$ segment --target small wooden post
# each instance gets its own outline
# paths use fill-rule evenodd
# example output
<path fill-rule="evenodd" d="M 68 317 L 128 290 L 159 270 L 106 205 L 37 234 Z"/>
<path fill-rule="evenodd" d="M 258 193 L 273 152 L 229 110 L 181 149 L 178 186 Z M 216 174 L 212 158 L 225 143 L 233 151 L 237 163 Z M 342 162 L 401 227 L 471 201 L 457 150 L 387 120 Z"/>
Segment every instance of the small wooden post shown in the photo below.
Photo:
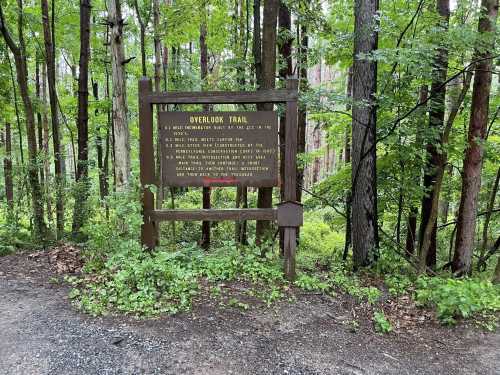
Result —
<path fill-rule="evenodd" d="M 297 143 L 297 129 L 298 125 L 297 100 L 286 102 L 285 146 L 284 191 L 284 201 L 296 201 L 296 165 Z M 294 280 L 296 274 L 295 267 L 296 237 L 297 232 L 296 227 L 284 227 L 284 271 L 285 277 L 289 280 Z M 287 78 L 287 89 L 298 90 L 298 80 L 294 78 Z"/>
<path fill-rule="evenodd" d="M 158 230 L 155 222 L 151 220 L 149 213 L 154 210 L 154 195 L 149 186 L 155 184 L 155 167 L 153 137 L 153 115 L 152 104 L 148 99 L 148 95 L 152 94 L 152 83 L 150 79 L 144 77 L 139 80 L 139 123 L 140 147 L 139 151 L 140 165 L 140 179 L 142 190 L 142 207 L 143 223 L 141 227 L 141 241 L 143 245 L 152 250 L 156 246 L 158 239 Z"/>

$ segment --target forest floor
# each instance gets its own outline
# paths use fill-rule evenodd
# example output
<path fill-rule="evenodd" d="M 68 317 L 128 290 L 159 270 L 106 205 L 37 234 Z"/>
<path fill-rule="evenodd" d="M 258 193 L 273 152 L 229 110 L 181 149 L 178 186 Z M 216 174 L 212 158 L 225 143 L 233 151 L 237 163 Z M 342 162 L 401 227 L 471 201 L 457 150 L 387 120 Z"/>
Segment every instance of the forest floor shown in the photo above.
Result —
<path fill-rule="evenodd" d="M 197 300 L 191 312 L 158 318 L 141 320 L 125 316 L 90 317 L 75 309 L 68 298 L 68 286 L 55 280 L 60 277 L 47 257 L 41 256 L 34 258 L 25 253 L 0 257 L 0 374 L 239 374 L 500 374 L 500 332 L 488 333 L 463 323 L 453 328 L 443 327 L 431 321 L 420 326 L 383 335 L 377 334 L 369 317 L 363 315 L 362 306 L 355 306 L 349 297 L 340 294 L 334 297 L 316 294 L 299 293 L 295 302 L 281 301 L 269 307 L 256 307 L 243 311 L 237 308 L 222 307 L 209 301 Z M 356 325 L 349 323 L 352 316 L 356 316 Z"/>

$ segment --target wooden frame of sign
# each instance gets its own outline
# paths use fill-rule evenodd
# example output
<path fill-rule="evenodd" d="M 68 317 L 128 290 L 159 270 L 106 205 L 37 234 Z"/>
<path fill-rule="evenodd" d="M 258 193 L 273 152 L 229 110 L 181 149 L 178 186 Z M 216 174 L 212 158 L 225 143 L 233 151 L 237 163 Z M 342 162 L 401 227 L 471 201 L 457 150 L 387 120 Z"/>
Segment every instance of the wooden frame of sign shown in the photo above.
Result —
<path fill-rule="evenodd" d="M 140 180 L 143 191 L 142 204 L 143 224 L 141 228 L 141 242 L 146 247 L 152 249 L 159 243 L 158 222 L 165 221 L 277 220 L 279 228 L 284 228 L 284 272 L 286 277 L 292 281 L 295 277 L 295 257 L 297 234 L 297 229 L 302 223 L 302 205 L 296 201 L 296 191 L 297 117 L 298 83 L 297 79 L 289 78 L 285 89 L 261 90 L 254 92 L 178 92 L 158 93 L 152 91 L 152 81 L 146 77 L 139 80 Z M 272 171 L 273 165 L 272 158 L 267 167 L 260 167 L 270 173 L 249 177 L 222 176 L 222 178 L 201 178 L 195 173 L 190 177 L 180 174 L 178 180 L 169 172 L 164 172 L 162 176 L 155 176 L 155 166 L 153 130 L 153 105 L 178 104 L 255 104 L 258 103 L 286 103 L 286 122 L 284 175 L 277 179 L 277 162 L 275 166 L 276 171 Z M 155 209 L 153 192 L 151 186 L 160 184 L 160 178 L 172 185 L 183 186 L 274 186 L 281 182 L 281 187 L 284 191 L 284 200 L 275 208 L 204 209 Z M 160 134 L 164 137 L 172 136 L 172 127 L 163 126 L 166 122 L 161 120 L 163 111 L 160 115 Z M 162 144 L 162 154 L 169 150 Z M 163 143 L 172 138 L 161 138 Z M 216 115 L 225 112 L 212 112 Z M 276 146 L 274 159 L 278 151 Z M 276 140 L 278 131 L 276 127 Z M 201 138 L 191 138 L 197 140 Z"/>

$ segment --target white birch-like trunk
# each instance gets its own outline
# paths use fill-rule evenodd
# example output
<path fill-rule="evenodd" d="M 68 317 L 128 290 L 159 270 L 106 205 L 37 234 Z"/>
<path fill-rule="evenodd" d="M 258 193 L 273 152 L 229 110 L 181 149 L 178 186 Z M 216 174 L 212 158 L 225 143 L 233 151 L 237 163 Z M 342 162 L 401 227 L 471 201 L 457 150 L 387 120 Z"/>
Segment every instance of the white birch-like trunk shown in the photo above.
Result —
<path fill-rule="evenodd" d="M 127 117 L 127 110 L 126 89 L 124 48 L 122 43 L 123 21 L 121 11 L 120 0 L 108 0 L 108 20 L 110 27 L 110 42 L 111 54 L 112 76 L 112 93 L 113 121 L 115 141 L 114 152 L 115 150 L 115 162 L 116 186 L 117 190 L 123 190 L 129 185 L 130 177 L 130 148 L 129 133 Z"/>

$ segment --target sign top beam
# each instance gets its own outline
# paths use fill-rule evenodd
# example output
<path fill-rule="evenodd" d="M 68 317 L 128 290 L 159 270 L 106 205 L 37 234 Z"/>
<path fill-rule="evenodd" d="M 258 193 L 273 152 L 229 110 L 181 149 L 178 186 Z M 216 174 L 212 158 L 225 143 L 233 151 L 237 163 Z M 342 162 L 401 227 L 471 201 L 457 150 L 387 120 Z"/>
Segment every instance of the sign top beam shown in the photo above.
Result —
<path fill-rule="evenodd" d="M 280 89 L 278 90 L 261 90 L 253 92 L 244 91 L 226 92 L 173 92 L 151 93 L 142 99 L 152 104 L 244 104 L 267 103 L 284 103 L 298 100 L 298 94 L 296 90 L 290 89 Z"/>

